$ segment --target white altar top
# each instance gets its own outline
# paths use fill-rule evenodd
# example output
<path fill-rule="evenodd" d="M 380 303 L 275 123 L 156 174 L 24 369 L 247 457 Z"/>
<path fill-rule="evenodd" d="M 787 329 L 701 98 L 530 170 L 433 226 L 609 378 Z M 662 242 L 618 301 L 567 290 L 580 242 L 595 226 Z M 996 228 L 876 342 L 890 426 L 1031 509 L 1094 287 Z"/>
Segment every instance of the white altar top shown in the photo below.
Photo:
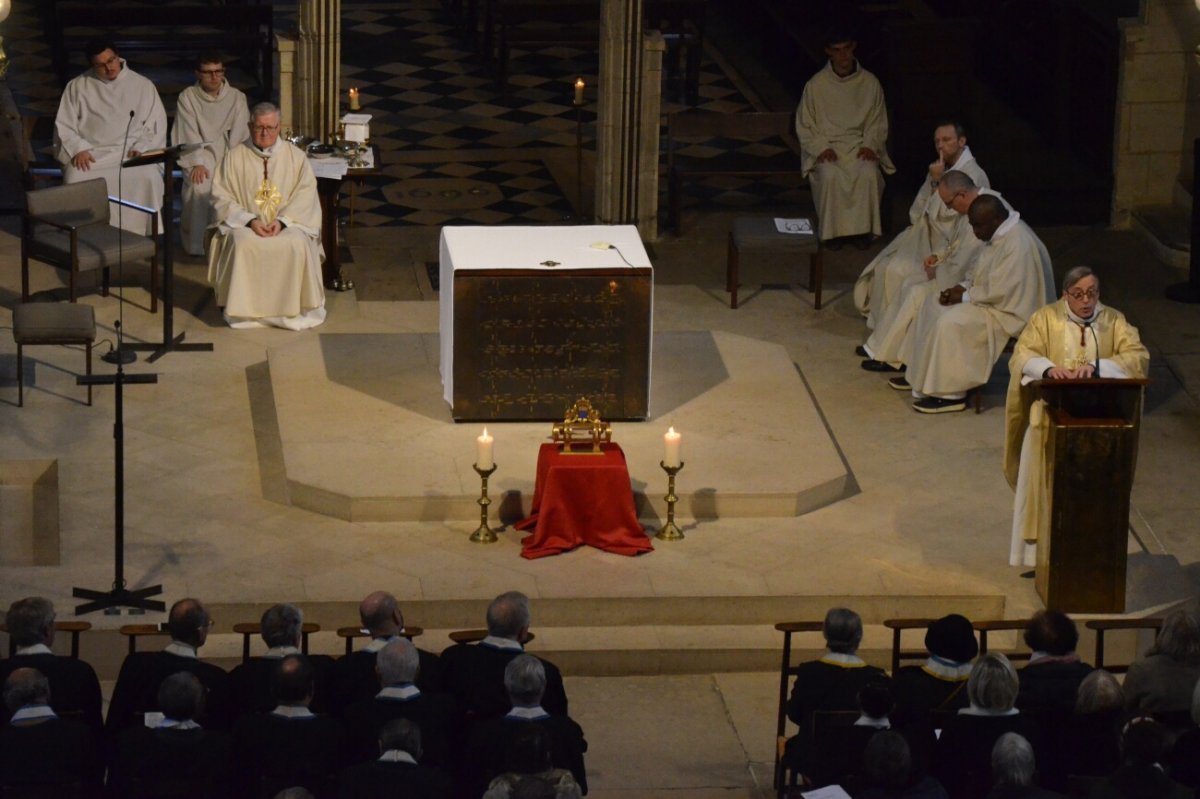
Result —
<path fill-rule="evenodd" d="M 440 365 L 445 401 L 453 407 L 454 272 L 460 270 L 515 269 L 552 272 L 556 269 L 615 269 L 632 267 L 651 268 L 651 264 L 635 225 L 584 225 L 580 226 L 477 226 L 443 227 L 440 239 L 439 272 L 439 301 Z M 555 266 L 543 265 L 549 261 L 556 262 Z"/>

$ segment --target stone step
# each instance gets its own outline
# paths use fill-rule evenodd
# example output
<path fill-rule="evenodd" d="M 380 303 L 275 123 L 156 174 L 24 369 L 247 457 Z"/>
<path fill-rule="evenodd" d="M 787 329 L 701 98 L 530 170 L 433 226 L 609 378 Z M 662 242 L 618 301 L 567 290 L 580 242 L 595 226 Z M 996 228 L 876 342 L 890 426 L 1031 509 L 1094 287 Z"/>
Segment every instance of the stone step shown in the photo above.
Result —
<path fill-rule="evenodd" d="M 1157 257 L 1164 262 L 1173 266 L 1186 269 L 1189 265 L 1191 233 L 1190 226 L 1190 210 L 1181 205 L 1169 205 L 1165 204 L 1141 207 L 1133 210 L 1132 215 L 1136 228 L 1153 245 Z"/>

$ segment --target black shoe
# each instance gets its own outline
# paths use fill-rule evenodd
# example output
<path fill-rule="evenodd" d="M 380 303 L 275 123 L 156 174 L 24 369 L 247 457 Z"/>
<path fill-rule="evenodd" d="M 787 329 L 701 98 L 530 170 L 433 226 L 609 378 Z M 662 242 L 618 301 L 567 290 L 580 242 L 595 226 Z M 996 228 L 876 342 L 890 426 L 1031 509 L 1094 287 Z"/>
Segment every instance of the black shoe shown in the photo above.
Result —
<path fill-rule="evenodd" d="M 900 372 L 904 370 L 893 366 L 888 363 L 872 359 L 866 359 L 859 364 L 863 370 L 874 372 Z"/>
<path fill-rule="evenodd" d="M 912 407 L 918 412 L 928 414 L 948 413 L 966 411 L 966 399 L 947 399 L 935 397 L 925 397 L 912 403 Z"/>
<path fill-rule="evenodd" d="M 863 251 L 867 250 L 871 247 L 873 242 L 871 234 L 866 234 L 859 237 L 855 237 L 853 240 L 853 246 L 858 250 Z"/>
<path fill-rule="evenodd" d="M 859 357 L 865 358 L 869 358 L 871 357 L 863 345 L 858 345 L 855 349 L 855 355 Z"/>
<path fill-rule="evenodd" d="M 888 384 L 890 388 L 900 391 L 911 391 L 911 386 L 903 375 L 889 379 Z"/>
<path fill-rule="evenodd" d="M 843 248 L 845 243 L 843 239 L 839 238 L 834 238 L 820 242 L 820 246 L 825 249 L 831 251 L 839 251 Z"/>

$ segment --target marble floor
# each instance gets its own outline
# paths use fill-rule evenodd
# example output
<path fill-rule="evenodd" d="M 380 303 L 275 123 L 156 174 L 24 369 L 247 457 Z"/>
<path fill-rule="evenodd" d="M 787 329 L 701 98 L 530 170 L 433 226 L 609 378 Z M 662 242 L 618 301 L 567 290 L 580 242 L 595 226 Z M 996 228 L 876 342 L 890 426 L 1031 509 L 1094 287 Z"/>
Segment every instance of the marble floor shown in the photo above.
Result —
<path fill-rule="evenodd" d="M 427 334 L 437 329 L 437 306 L 423 264 L 436 258 L 436 228 L 351 228 L 352 277 L 394 282 L 396 302 L 358 301 L 353 293 L 332 296 L 327 325 L 306 333 L 228 330 L 216 317 L 199 262 L 181 261 L 176 326 L 191 341 L 213 342 L 213 353 L 171 353 L 152 364 L 140 359 L 128 371 L 158 373 L 159 383 L 125 389 L 127 578 L 132 586 L 162 583 L 166 600 L 194 594 L 212 602 L 219 623 L 209 656 L 233 658 L 239 646 L 228 625 L 255 617 L 264 602 L 294 600 L 327 630 L 353 621 L 354 602 L 369 589 L 390 588 L 405 602 L 410 622 L 427 627 L 423 645 L 437 650 L 445 630 L 478 625 L 486 598 L 513 587 L 533 596 L 538 648 L 563 664 L 581 721 L 591 736 L 597 795 L 637 796 L 687 788 L 690 795 L 754 796 L 770 757 L 775 681 L 769 670 L 779 643 L 772 621 L 817 617 L 829 603 L 845 601 L 861 609 L 869 624 L 867 648 L 878 659 L 885 648 L 882 618 L 944 608 L 1018 617 L 1041 605 L 1030 582 L 1006 564 L 1011 495 L 1000 474 L 1004 366 L 985 390 L 986 412 L 928 418 L 917 414 L 877 376 L 861 371 L 851 352 L 864 333 L 846 292 L 870 253 L 830 253 L 824 310 L 814 311 L 805 287 L 781 285 L 746 290 L 741 308 L 731 312 L 722 289 L 724 212 L 694 212 L 683 238 L 654 241 L 656 329 L 665 332 L 706 331 L 772 343 L 786 351 L 853 482 L 842 498 L 801 516 L 680 519 L 688 538 L 634 559 L 587 549 L 531 562 L 519 558 L 519 534 L 506 528 L 495 546 L 472 545 L 465 521 L 354 522 L 292 506 L 279 454 L 284 444 L 268 423 L 274 411 L 271 354 L 317 336 L 386 330 Z M 1073 263 L 1090 262 L 1105 278 L 1105 298 L 1128 313 L 1152 347 L 1152 371 L 1131 513 L 1129 612 L 1149 613 L 1197 594 L 1196 506 L 1200 309 L 1162 300 L 1161 288 L 1182 275 L 1156 263 L 1135 234 L 1081 229 L 1041 230 L 1060 273 Z M 112 577 L 113 392 L 101 387 L 89 409 L 73 379 L 83 360 L 78 349 L 28 349 L 26 406 L 15 407 L 15 348 L 10 340 L 0 346 L 0 458 L 58 462 L 60 564 L 0 567 L 1 604 L 31 592 L 50 596 L 69 616 L 71 586 L 107 587 Z M 112 321 L 122 315 L 131 338 L 157 340 L 161 319 L 147 313 L 144 274 L 131 269 L 122 282 L 125 302 L 86 293 L 80 300 L 96 307 L 102 339 L 112 340 Z M 7 326 L 19 292 L 19 248 L 9 221 L 0 240 L 0 326 Z M 32 283 L 39 300 L 62 295 L 60 276 L 35 264 Z M 120 648 L 111 634 L 92 657 L 111 678 Z M 738 429 L 737 410 L 702 421 L 713 429 Z M 645 733 L 627 734 L 629 712 L 647 714 Z M 130 618 L 93 615 L 92 624 L 109 630 Z M 343 414 L 336 405 L 321 423 L 336 435 Z M 781 464 L 764 460 L 747 467 L 774 476 Z M 323 632 L 313 645 L 332 652 L 339 642 Z M 650 723 L 684 706 L 690 718 Z M 450 427 L 451 447 L 462 446 L 461 429 Z"/>

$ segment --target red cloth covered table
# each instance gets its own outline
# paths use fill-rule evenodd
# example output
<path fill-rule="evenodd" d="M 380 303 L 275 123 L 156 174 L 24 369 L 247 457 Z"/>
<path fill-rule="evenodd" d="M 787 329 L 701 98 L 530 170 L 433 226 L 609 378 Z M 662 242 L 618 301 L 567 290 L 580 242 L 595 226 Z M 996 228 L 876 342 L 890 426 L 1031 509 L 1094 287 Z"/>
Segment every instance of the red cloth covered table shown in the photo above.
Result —
<path fill-rule="evenodd" d="M 547 443 L 540 447 L 531 515 L 514 525 L 520 530 L 535 528 L 533 533 L 522 541 L 522 556 L 531 559 L 557 554 L 588 544 L 608 552 L 630 556 L 654 550 L 637 517 L 628 470 L 623 452 L 617 444 L 602 443 L 602 455 L 562 454 L 557 444 Z"/>

